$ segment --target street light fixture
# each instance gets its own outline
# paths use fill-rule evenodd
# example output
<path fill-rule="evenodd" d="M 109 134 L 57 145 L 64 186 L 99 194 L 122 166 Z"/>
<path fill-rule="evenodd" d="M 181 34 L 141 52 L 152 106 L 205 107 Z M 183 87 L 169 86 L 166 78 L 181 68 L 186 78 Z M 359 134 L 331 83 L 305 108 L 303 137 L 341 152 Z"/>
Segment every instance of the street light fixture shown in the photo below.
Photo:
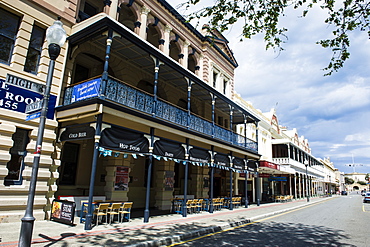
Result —
<path fill-rule="evenodd" d="M 51 89 L 53 74 L 55 63 L 56 58 L 59 56 L 61 48 L 64 44 L 67 37 L 66 32 L 63 28 L 63 24 L 60 20 L 60 17 L 57 18 L 59 19 L 55 21 L 53 25 L 49 27 L 46 31 L 46 38 L 48 45 L 48 50 L 50 59 L 47 78 L 45 91 L 43 99 L 36 145 L 34 156 L 32 171 L 30 180 L 29 191 L 25 215 L 22 219 L 19 242 L 18 246 L 23 247 L 27 247 L 31 246 L 32 233 L 35 219 L 33 215 L 33 210 L 38 170 L 39 167 L 42 144 L 45 126 L 47 112 Z"/>
<path fill-rule="evenodd" d="M 307 159 L 306 161 L 305 159 L 304 164 L 306 168 L 306 190 L 307 202 L 311 201 L 310 200 L 309 195 L 309 186 L 308 177 L 308 173 L 307 171 L 309 163 Z"/>

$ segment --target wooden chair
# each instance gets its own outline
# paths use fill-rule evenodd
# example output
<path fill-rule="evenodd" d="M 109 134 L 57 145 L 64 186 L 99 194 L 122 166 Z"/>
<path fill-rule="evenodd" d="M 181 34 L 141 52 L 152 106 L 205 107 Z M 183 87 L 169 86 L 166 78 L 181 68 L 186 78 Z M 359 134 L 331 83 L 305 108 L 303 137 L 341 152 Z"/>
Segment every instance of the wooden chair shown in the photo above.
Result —
<path fill-rule="evenodd" d="M 219 205 L 219 210 L 223 209 L 221 208 L 226 208 L 227 206 L 226 205 L 225 198 L 219 198 L 218 205 L 219 203 L 218 207 Z"/>
<path fill-rule="evenodd" d="M 119 214 L 121 218 L 121 223 L 122 223 L 124 218 L 128 221 L 130 221 L 131 211 L 131 207 L 132 209 L 133 202 L 125 202 L 125 204 L 124 202 L 120 208 L 119 213 Z"/>
<path fill-rule="evenodd" d="M 108 203 L 100 203 L 98 207 L 94 210 L 93 214 L 96 215 L 96 222 L 97 226 L 99 223 L 99 215 L 101 218 L 101 222 L 102 220 L 105 215 L 106 219 L 106 224 L 107 222 L 107 217 L 108 219 L 107 215 L 110 204 Z"/>
<path fill-rule="evenodd" d="M 191 209 L 193 213 L 196 213 L 198 208 L 198 201 L 200 200 L 196 199 L 193 199 L 191 206 Z"/>
<path fill-rule="evenodd" d="M 215 209 L 217 210 L 221 210 L 222 206 L 223 208 L 224 198 L 216 198 L 215 203 Z"/>
<path fill-rule="evenodd" d="M 107 214 L 109 215 L 109 219 L 110 225 L 114 219 L 115 215 L 117 215 L 118 222 L 119 221 L 121 220 L 119 220 L 120 208 L 122 207 L 122 203 L 112 203 L 110 207 L 109 206 Z"/>
<path fill-rule="evenodd" d="M 195 208 L 198 213 L 202 211 L 203 209 L 203 204 L 204 200 L 202 199 L 198 199 L 197 203 L 196 204 L 196 208 Z"/>
<path fill-rule="evenodd" d="M 214 211 L 215 210 L 219 210 L 220 203 L 219 202 L 219 198 L 213 198 L 212 201 Z"/>
<path fill-rule="evenodd" d="M 235 205 L 236 209 L 237 207 L 241 206 L 241 197 L 233 197 L 233 201 L 232 202 L 234 207 Z"/>
<path fill-rule="evenodd" d="M 88 200 L 81 200 L 81 204 L 80 219 L 80 223 L 84 222 L 86 218 L 86 214 L 88 213 Z"/>
<path fill-rule="evenodd" d="M 210 206 L 209 204 L 209 200 L 207 199 L 203 199 L 202 204 L 202 210 L 204 211 L 208 211 Z"/>
<path fill-rule="evenodd" d="M 186 201 L 186 209 L 188 213 L 192 213 L 193 211 L 193 207 L 194 209 L 193 204 L 193 200 L 190 199 Z"/>

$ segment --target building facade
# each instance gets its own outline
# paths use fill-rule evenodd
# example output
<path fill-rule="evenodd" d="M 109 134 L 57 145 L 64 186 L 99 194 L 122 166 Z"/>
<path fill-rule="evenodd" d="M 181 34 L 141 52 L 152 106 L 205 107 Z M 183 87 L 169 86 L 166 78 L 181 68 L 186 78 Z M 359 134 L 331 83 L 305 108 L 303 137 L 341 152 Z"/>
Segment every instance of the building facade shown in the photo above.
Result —
<path fill-rule="evenodd" d="M 274 201 L 281 196 L 290 196 L 286 198 L 300 199 L 309 196 L 319 196 L 325 194 L 325 190 L 328 184 L 325 180 L 326 168 L 322 160 L 313 156 L 307 139 L 302 136 L 300 138 L 296 129 L 289 130 L 280 125 L 275 109 L 265 113 L 259 110 L 255 109 L 251 103 L 244 100 L 237 94 L 234 101 L 241 105 L 258 116 L 261 120 L 258 125 L 258 141 L 260 157 L 258 168 L 257 188 L 256 189 L 261 202 L 270 202 Z M 244 132 L 243 126 L 239 126 L 239 134 Z M 254 133 L 249 131 L 247 127 L 247 133 Z M 333 185 L 334 183 L 334 175 L 333 177 Z M 253 129 L 253 126 L 248 127 Z"/>
<path fill-rule="evenodd" d="M 65 1 L 38 0 L 18 1 L 5 0 L 0 3 L 1 25 L 5 26 L 6 33 L 1 35 L 4 46 L 0 66 L 2 89 L 2 106 L 0 113 L 1 162 L 0 167 L 0 222 L 18 221 L 23 216 L 26 205 L 38 126 L 38 119 L 25 120 L 30 117 L 26 112 L 26 106 L 42 98 L 49 60 L 44 36 L 46 28 L 59 16 L 69 37 L 57 60 L 53 79 L 51 103 L 45 131 L 37 183 L 34 214 L 37 219 L 49 219 L 52 200 L 68 196 L 83 197 L 101 196 L 108 200 L 133 201 L 135 208 L 152 208 L 170 210 L 172 198 L 178 195 L 188 195 L 197 198 L 227 196 L 245 193 L 244 183 L 248 182 L 247 190 L 252 192 L 253 178 L 259 156 L 257 143 L 259 117 L 234 102 L 234 70 L 237 64 L 225 38 L 220 34 L 203 27 L 202 32 L 197 31 L 171 6 L 164 0 L 138 1 L 69 0 Z M 248 131 L 238 134 L 236 129 L 239 124 L 253 127 Z"/>
<path fill-rule="evenodd" d="M 344 174 L 344 177 L 346 177 L 350 179 L 353 179 L 354 183 L 352 184 L 346 184 L 346 190 L 350 191 L 363 190 L 369 190 L 368 179 L 366 179 L 367 175 L 368 174 L 363 173 L 353 172 L 352 173 L 348 173 Z M 365 183 L 367 184 L 362 184 Z"/>

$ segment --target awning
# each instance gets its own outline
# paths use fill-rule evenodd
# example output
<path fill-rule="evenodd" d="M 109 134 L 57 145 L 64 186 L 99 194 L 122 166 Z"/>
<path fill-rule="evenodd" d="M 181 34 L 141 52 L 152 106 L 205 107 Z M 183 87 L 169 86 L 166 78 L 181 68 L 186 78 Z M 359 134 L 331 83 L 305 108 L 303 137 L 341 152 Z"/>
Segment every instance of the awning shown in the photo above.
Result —
<path fill-rule="evenodd" d="M 252 172 L 256 172 L 258 167 L 258 161 L 253 160 L 249 160 L 247 164 L 247 170 Z"/>
<path fill-rule="evenodd" d="M 245 160 L 237 157 L 234 157 L 233 160 L 233 168 L 241 170 L 244 170 L 245 168 Z"/>
<path fill-rule="evenodd" d="M 111 128 L 107 128 L 102 131 L 100 141 L 100 146 L 109 149 L 117 150 L 126 152 L 145 153 L 149 153 L 149 142 L 147 138 L 142 133 L 131 131 L 113 126 Z"/>
<path fill-rule="evenodd" d="M 222 166 L 229 167 L 230 163 L 230 160 L 228 155 L 224 155 L 224 154 L 217 153 L 214 158 L 214 163 L 219 166 Z"/>
<path fill-rule="evenodd" d="M 194 147 L 189 150 L 189 159 L 191 162 L 208 163 L 209 163 L 211 159 L 210 154 L 208 150 L 199 148 L 194 148 Z"/>
<path fill-rule="evenodd" d="M 185 150 L 181 143 L 175 142 L 170 141 L 161 139 L 162 140 L 159 140 L 155 141 L 154 145 L 153 154 L 155 155 L 176 159 L 185 159 Z"/>

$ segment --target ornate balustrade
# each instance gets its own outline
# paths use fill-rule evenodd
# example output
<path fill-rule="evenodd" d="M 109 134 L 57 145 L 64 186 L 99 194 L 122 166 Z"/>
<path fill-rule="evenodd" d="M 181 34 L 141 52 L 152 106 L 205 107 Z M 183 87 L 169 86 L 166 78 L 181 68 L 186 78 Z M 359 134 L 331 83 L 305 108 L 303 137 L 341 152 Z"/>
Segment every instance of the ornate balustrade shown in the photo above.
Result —
<path fill-rule="evenodd" d="M 257 151 L 257 143 L 236 133 L 213 124 L 213 123 L 191 113 L 190 116 L 187 111 L 161 99 L 154 100 L 154 96 L 115 79 L 109 78 L 105 87 L 105 93 L 103 93 L 104 87 L 101 81 L 101 77 L 96 79 L 72 86 L 65 89 L 65 92 L 63 105 L 73 104 L 75 102 L 93 98 L 103 98 L 136 110 L 167 121 L 172 123 L 201 133 L 245 148 L 252 151 Z M 87 93 L 83 96 L 80 95 L 82 91 Z"/>

